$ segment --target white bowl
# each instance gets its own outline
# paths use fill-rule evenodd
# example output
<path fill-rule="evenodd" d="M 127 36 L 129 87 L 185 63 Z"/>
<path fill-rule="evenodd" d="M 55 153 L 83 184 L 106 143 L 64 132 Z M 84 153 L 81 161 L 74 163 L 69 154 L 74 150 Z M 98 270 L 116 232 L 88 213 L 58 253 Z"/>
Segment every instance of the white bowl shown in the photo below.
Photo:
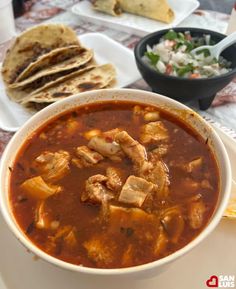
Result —
<path fill-rule="evenodd" d="M 146 278 L 158 274 L 166 268 L 165 266 L 191 250 L 209 235 L 219 222 L 227 205 L 230 196 L 231 186 L 231 169 L 229 159 L 223 144 L 219 137 L 211 127 L 198 115 L 193 111 L 184 105 L 166 97 L 156 94 L 139 90 L 123 89 L 108 89 L 82 93 L 68 98 L 49 106 L 36 114 L 29 120 L 25 124 L 13 137 L 7 147 L 3 155 L 0 168 L 0 200 L 1 210 L 5 220 L 11 230 L 20 242 L 31 251 L 43 259 L 62 268 L 73 270 L 82 273 L 86 273 L 96 275 L 115 276 L 141 278 Z M 208 224 L 198 236 L 184 247 L 172 254 L 157 261 L 134 267 L 118 269 L 103 269 L 89 268 L 68 263 L 55 258 L 47 254 L 34 245 L 24 234 L 19 227 L 12 214 L 8 197 L 10 172 L 8 167 L 11 166 L 19 150 L 26 139 L 29 136 L 36 130 L 53 117 L 80 105 L 108 100 L 126 100 L 156 105 L 169 111 L 181 118 L 200 133 L 208 142 L 212 149 L 219 167 L 220 175 L 220 193 L 218 202 L 215 211 Z"/>

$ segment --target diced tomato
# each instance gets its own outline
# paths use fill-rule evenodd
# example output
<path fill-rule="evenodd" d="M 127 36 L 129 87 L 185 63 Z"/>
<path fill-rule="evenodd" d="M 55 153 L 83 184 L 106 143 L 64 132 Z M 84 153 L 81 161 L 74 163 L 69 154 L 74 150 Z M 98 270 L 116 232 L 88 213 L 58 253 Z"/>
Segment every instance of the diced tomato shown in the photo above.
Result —
<path fill-rule="evenodd" d="M 189 41 L 193 40 L 192 39 L 191 35 L 189 34 L 185 34 L 185 39 Z"/>
<path fill-rule="evenodd" d="M 200 74 L 198 73 L 193 73 L 188 77 L 191 79 L 195 79 L 200 77 Z"/>
<path fill-rule="evenodd" d="M 168 47 L 174 47 L 176 45 L 176 41 L 174 40 L 165 40 L 165 46 Z"/>
<path fill-rule="evenodd" d="M 173 66 L 171 64 L 167 64 L 166 67 L 166 69 L 165 74 L 170 75 L 173 70 Z"/>

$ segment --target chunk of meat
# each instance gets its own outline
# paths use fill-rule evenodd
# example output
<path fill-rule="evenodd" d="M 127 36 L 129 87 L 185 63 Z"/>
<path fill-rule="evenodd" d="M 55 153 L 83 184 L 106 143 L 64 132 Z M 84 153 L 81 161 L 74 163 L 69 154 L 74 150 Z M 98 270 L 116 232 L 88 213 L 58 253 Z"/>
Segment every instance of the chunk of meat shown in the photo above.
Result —
<path fill-rule="evenodd" d="M 154 252 L 155 256 L 156 256 L 160 257 L 161 255 L 165 250 L 168 243 L 168 238 L 163 227 L 160 227 L 160 229 L 159 234 L 156 240 L 156 242 L 154 246 Z"/>
<path fill-rule="evenodd" d="M 195 171 L 200 169 L 202 166 L 203 162 L 203 158 L 201 157 L 196 159 L 195 159 L 190 162 L 184 166 L 185 170 L 189 173 L 191 173 Z"/>
<path fill-rule="evenodd" d="M 109 207 L 110 213 L 110 217 L 114 222 L 116 218 L 117 220 L 121 218 L 122 220 L 123 225 L 129 225 L 129 223 L 132 223 L 134 219 L 140 221 L 148 219 L 150 217 L 152 221 L 153 219 L 153 215 L 147 213 L 143 210 L 139 208 L 127 208 L 119 206 L 111 205 Z"/>
<path fill-rule="evenodd" d="M 95 175 L 94 175 L 90 177 L 87 181 L 89 183 L 93 184 L 98 182 L 102 183 L 107 181 L 107 177 L 103 175 L 99 174 Z"/>
<path fill-rule="evenodd" d="M 181 169 L 187 173 L 198 173 L 200 169 L 201 170 L 203 163 L 203 158 L 201 157 L 197 158 L 195 158 L 195 159 L 187 163 L 186 163 L 184 159 L 176 160 L 172 160 L 170 164 L 170 165 Z"/>
<path fill-rule="evenodd" d="M 100 154 L 96 152 L 89 149 L 88 147 L 84 146 L 79 146 L 81 147 L 77 147 L 76 152 L 77 156 L 84 159 L 87 162 L 93 164 L 95 164 L 102 160 L 103 160 L 103 156 Z"/>
<path fill-rule="evenodd" d="M 134 164 L 139 165 L 140 165 L 147 160 L 147 155 L 145 147 L 141 145 L 138 141 L 134 140 L 126 131 L 122 131 L 118 133 L 117 133 L 115 137 L 115 141 L 120 144 L 121 147 L 125 154 L 131 159 Z"/>
<path fill-rule="evenodd" d="M 118 201 L 123 203 L 130 204 L 135 206 L 140 207 L 142 206 L 148 194 L 152 192 L 155 188 L 154 184 L 143 179 L 135 176 L 129 176 L 129 177 L 126 181 L 121 191 Z"/>
<path fill-rule="evenodd" d="M 149 254 L 153 254 L 153 250 L 158 250 L 157 240 L 161 232 L 161 228 L 159 220 L 157 216 L 153 214 L 150 214 L 139 208 L 125 208 L 117 206 L 111 205 L 110 206 L 109 221 L 110 227 L 106 231 L 109 235 L 110 229 L 113 234 L 114 228 L 120 228 L 120 234 L 122 234 L 125 240 L 127 240 L 128 246 L 122 249 L 124 250 L 122 255 L 121 262 L 126 264 L 128 267 L 130 260 L 134 261 L 133 257 L 134 258 L 138 258 L 139 252 L 131 245 L 130 238 L 141 244 L 146 245 L 142 248 Z M 159 243 L 159 250 L 164 249 L 164 245 L 162 249 Z M 145 226 L 145 230 L 143 229 Z"/>
<path fill-rule="evenodd" d="M 41 201 L 40 201 L 36 209 L 35 214 L 35 224 L 36 228 L 41 229 L 49 229 L 51 228 L 51 224 L 52 220 L 49 215 L 45 208 L 45 201 L 43 200 Z"/>
<path fill-rule="evenodd" d="M 159 222 L 158 218 L 154 214 L 150 214 L 139 208 L 127 208 L 113 205 L 109 205 L 109 226 L 105 232 L 113 234 L 115 230 L 119 230 L 119 234 L 123 235 L 124 239 L 133 237 L 141 242 L 144 240 L 149 241 L 155 241 L 158 233 L 159 227 Z M 145 231 L 142 229 L 145 225 Z"/>
<path fill-rule="evenodd" d="M 117 253 L 117 247 L 116 243 L 112 240 L 102 235 L 97 235 L 99 236 L 94 236 L 90 239 L 84 242 L 83 245 L 87 252 L 89 259 L 91 259 L 97 266 L 102 267 L 106 267 L 110 265 L 114 262 L 115 262 L 118 256 L 114 253 Z"/>
<path fill-rule="evenodd" d="M 73 158 L 71 162 L 79 168 L 89 167 L 94 165 L 103 160 L 103 156 L 95 151 L 93 151 L 86 146 L 81 146 L 76 148 L 76 154 L 78 158 Z"/>
<path fill-rule="evenodd" d="M 59 227 L 55 234 L 52 236 L 50 236 L 49 235 L 48 240 L 46 247 L 46 251 L 47 251 L 54 254 L 60 254 L 60 252 L 63 246 L 66 246 L 68 250 L 73 250 L 73 249 L 77 244 L 76 229 L 73 227 L 69 225 L 64 226 L 60 227 Z"/>
<path fill-rule="evenodd" d="M 44 152 L 35 159 L 37 171 L 38 170 L 45 181 L 55 182 L 63 178 L 69 171 L 70 156 L 68 152 L 61 150 L 55 153 L 47 151 Z"/>
<path fill-rule="evenodd" d="M 168 153 L 169 145 L 167 144 L 159 144 L 158 147 L 151 151 L 152 152 L 150 153 L 155 155 L 155 157 L 160 158 L 161 158 L 167 154 Z"/>
<path fill-rule="evenodd" d="M 150 122 L 142 126 L 141 131 L 140 139 L 141 143 L 146 144 L 159 142 L 163 142 L 168 140 L 169 138 L 168 130 L 167 130 L 162 121 L 158 121 L 154 122 Z"/>
<path fill-rule="evenodd" d="M 112 167 L 108 167 L 106 171 L 106 174 L 108 179 L 106 183 L 107 187 L 111 190 L 113 190 L 117 191 L 121 188 L 123 183 L 122 182 L 122 178 L 121 180 L 120 174 L 118 169 Z"/>
<path fill-rule="evenodd" d="M 82 193 L 81 197 L 81 201 L 84 202 L 89 202 L 95 204 L 99 204 L 106 203 L 110 200 L 114 198 L 113 193 L 112 195 L 111 191 L 106 188 L 105 184 L 108 179 L 107 177 L 99 174 L 97 175 L 92 176 L 86 181 L 85 186 L 85 191 Z"/>
<path fill-rule="evenodd" d="M 30 196 L 36 199 L 41 200 L 45 199 L 63 190 L 61 186 L 48 184 L 45 182 L 41 176 L 37 176 L 29 179 L 25 181 L 21 184 L 21 188 Z"/>
<path fill-rule="evenodd" d="M 120 132 L 120 130 L 118 129 L 114 129 L 106 132 L 101 133 L 103 134 L 93 136 L 90 140 L 88 144 L 88 147 L 96 151 L 105 157 L 107 157 L 115 161 L 121 161 L 123 154 L 120 146 L 115 140 L 116 134 Z"/>
<path fill-rule="evenodd" d="M 151 159 L 150 161 L 143 164 L 138 170 L 138 172 L 139 176 L 150 182 L 158 186 L 156 192 L 158 196 L 159 200 L 167 197 L 169 190 L 168 191 L 169 183 L 169 173 L 168 168 L 164 162 L 160 160 Z"/>
<path fill-rule="evenodd" d="M 176 243 L 177 243 L 183 232 L 184 228 L 184 219 L 180 208 L 176 206 L 177 207 L 169 208 L 163 212 L 162 211 L 161 224 L 162 224 L 164 229 L 168 235 L 170 239 L 171 242 Z"/>
<path fill-rule="evenodd" d="M 199 200 L 199 201 L 191 203 L 189 206 L 189 211 L 188 209 L 189 215 L 188 213 L 189 225 L 194 229 L 198 229 L 203 225 L 205 210 L 206 212 L 206 207 L 203 201 L 201 200 Z"/>
<path fill-rule="evenodd" d="M 129 266 L 135 263 L 140 264 L 140 254 L 148 255 L 152 253 L 159 233 L 159 229 L 160 225 L 156 216 L 152 214 L 147 213 L 141 209 L 137 208 L 127 208 L 111 205 L 109 205 L 109 213 L 107 219 L 105 232 L 102 232 L 98 235 L 94 236 L 84 244 L 89 253 L 90 258 L 95 262 L 99 262 L 102 267 L 107 267 L 111 268 L 113 264 L 121 266 Z M 133 247 L 134 242 L 144 247 L 143 248 L 142 252 L 139 252 L 134 245 Z M 118 238 L 119 242 L 114 242 L 114 238 Z M 142 229 L 145 225 L 145 230 Z"/>

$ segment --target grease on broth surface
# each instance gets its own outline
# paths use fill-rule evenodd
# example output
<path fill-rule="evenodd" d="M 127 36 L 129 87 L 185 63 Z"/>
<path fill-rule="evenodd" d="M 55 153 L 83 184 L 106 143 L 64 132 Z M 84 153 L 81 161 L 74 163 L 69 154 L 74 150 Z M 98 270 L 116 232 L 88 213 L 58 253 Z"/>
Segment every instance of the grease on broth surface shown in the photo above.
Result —
<path fill-rule="evenodd" d="M 114 101 L 93 104 L 80 107 L 49 121 L 28 138 L 18 154 L 11 171 L 10 188 L 10 200 L 14 216 L 21 229 L 34 244 L 47 253 L 64 261 L 89 267 L 104 268 L 118 268 L 134 266 L 150 262 L 164 257 L 183 247 L 198 235 L 206 225 L 214 211 L 219 193 L 219 174 L 216 162 L 208 145 L 196 132 L 172 115 L 153 106 L 130 102 Z"/>

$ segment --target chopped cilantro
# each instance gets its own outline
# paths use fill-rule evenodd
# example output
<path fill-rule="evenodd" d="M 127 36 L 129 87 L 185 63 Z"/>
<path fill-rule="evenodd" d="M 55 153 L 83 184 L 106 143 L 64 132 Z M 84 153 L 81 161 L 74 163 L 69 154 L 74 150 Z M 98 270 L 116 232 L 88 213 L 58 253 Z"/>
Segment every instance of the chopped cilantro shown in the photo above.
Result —
<path fill-rule="evenodd" d="M 170 40 L 176 40 L 178 36 L 176 32 L 172 30 L 169 30 L 163 37 L 165 38 L 163 39 Z"/>
<path fill-rule="evenodd" d="M 185 39 L 185 37 L 183 33 L 182 32 L 178 32 L 177 36 L 179 40 L 180 40 L 184 41 Z"/>
<path fill-rule="evenodd" d="M 189 51 L 193 50 L 194 46 L 192 42 L 190 41 L 185 41 L 184 43 L 187 47 L 186 52 L 191 52 Z"/>
<path fill-rule="evenodd" d="M 200 50 L 195 53 L 198 55 L 203 53 L 204 55 L 204 57 L 206 57 L 210 56 L 210 52 L 209 49 L 205 48 L 205 49 Z"/>
<path fill-rule="evenodd" d="M 192 72 L 193 68 L 193 65 L 190 63 L 188 64 L 187 65 L 180 68 L 176 68 L 176 73 L 177 71 L 178 76 L 183 77 L 186 73 L 191 72 Z"/>
<path fill-rule="evenodd" d="M 159 55 L 152 52 L 145 52 L 145 56 L 147 56 L 151 62 L 152 65 L 156 65 L 160 58 L 160 56 Z"/>

